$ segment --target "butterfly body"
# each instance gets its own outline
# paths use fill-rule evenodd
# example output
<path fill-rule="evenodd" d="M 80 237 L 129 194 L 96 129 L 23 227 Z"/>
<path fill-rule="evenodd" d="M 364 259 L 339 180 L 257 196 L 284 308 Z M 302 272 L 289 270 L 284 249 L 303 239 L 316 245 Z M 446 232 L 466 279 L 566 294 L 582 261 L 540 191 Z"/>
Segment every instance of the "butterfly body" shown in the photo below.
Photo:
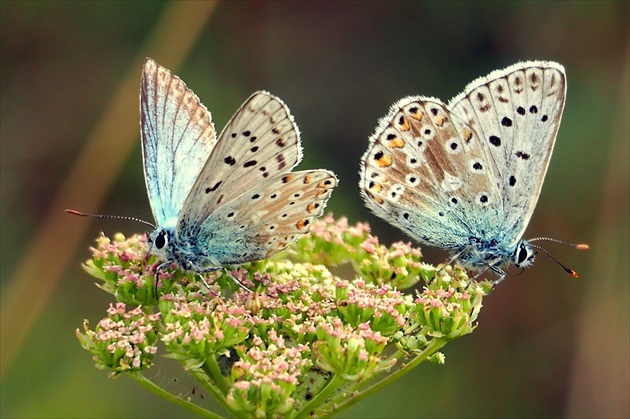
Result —
<path fill-rule="evenodd" d="M 522 268 L 532 263 L 536 250 L 522 236 L 535 207 L 549 162 L 563 110 L 566 88 L 564 70 L 561 65 L 550 62 L 533 61 L 518 64 L 492 73 L 471 83 L 447 105 L 438 99 L 422 96 L 408 97 L 395 104 L 379 125 L 363 158 L 360 186 L 366 204 L 375 214 L 400 228 L 418 241 L 449 250 L 455 260 L 465 267 L 475 271 L 490 269 L 504 276 L 503 268 L 510 263 Z"/>
<path fill-rule="evenodd" d="M 210 114 L 197 97 L 179 78 L 150 59 L 146 59 L 141 89 L 141 127 L 145 176 L 149 198 L 157 226 L 148 238 L 149 252 L 165 263 L 173 263 L 183 269 L 198 272 L 214 271 L 223 267 L 267 258 L 280 251 L 309 230 L 311 222 L 321 214 L 337 181 L 333 173 L 324 169 L 290 172 L 302 159 L 298 129 L 286 105 L 278 98 L 266 92 L 256 92 L 242 105 L 217 139 Z"/>

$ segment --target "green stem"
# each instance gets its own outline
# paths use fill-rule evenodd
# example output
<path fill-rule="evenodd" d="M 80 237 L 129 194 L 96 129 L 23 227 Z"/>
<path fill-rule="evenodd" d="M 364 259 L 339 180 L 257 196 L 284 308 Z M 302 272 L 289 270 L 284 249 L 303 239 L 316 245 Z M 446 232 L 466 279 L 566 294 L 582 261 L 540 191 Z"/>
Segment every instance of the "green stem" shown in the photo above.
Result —
<path fill-rule="evenodd" d="M 336 413 L 346 409 L 376 392 L 403 376 L 412 370 L 418 365 L 436 352 L 445 345 L 448 341 L 447 339 L 439 338 L 434 338 L 429 343 L 427 347 L 419 354 L 408 363 L 393 373 L 381 380 L 364 389 L 355 397 L 344 398 L 336 407 L 335 412 Z M 340 397 L 336 397 L 329 403 L 333 403 L 340 399 Z M 357 387 L 361 387 L 360 383 Z"/>
<path fill-rule="evenodd" d="M 224 417 L 205 409 L 197 405 L 172 394 L 158 386 L 138 371 L 134 371 L 127 374 L 145 388 L 162 397 L 197 414 L 202 417 L 214 419 L 221 419 Z"/>
<path fill-rule="evenodd" d="M 337 374 L 334 374 L 321 392 L 320 392 L 308 403 L 302 408 L 301 408 L 296 417 L 299 419 L 308 418 L 312 417 L 315 412 L 319 406 L 324 404 L 327 398 L 337 390 L 340 386 L 346 382 L 346 381 Z"/>
<path fill-rule="evenodd" d="M 230 407 L 227 403 L 226 399 L 227 391 L 223 392 L 218 385 L 216 379 L 210 379 L 209 374 L 203 371 L 194 369 L 187 370 L 214 398 L 216 400 L 228 411 L 234 415 L 235 413 Z M 222 378 L 218 382 L 225 386 L 225 383 Z"/>
<path fill-rule="evenodd" d="M 202 367 L 206 374 L 213 379 L 216 386 L 220 390 L 224 397 L 226 396 L 229 390 L 224 378 L 221 372 L 218 364 L 216 360 L 216 356 L 211 355 L 207 357 L 205 362 Z"/>

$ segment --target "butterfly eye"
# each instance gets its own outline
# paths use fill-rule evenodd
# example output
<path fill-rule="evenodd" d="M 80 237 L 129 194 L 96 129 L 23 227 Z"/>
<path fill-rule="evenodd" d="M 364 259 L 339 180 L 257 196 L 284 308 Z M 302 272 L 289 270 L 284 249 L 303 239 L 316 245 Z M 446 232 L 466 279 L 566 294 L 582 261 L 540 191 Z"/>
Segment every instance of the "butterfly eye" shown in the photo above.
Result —
<path fill-rule="evenodd" d="M 532 264 L 534 260 L 536 251 L 530 246 L 528 244 L 522 243 L 518 248 L 517 252 L 515 255 L 514 262 L 515 266 L 520 267 L 526 267 Z"/>
<path fill-rule="evenodd" d="M 167 239 L 166 234 L 164 231 L 160 231 L 162 232 L 159 232 L 155 239 L 155 246 L 157 249 L 161 249 L 165 247 L 167 243 Z"/>

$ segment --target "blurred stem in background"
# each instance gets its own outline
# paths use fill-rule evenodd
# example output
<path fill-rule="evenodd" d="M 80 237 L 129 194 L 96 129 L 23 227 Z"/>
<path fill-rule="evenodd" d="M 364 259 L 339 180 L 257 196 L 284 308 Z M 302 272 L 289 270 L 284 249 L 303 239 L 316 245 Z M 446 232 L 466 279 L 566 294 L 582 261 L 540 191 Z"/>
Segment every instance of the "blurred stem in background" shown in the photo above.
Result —
<path fill-rule="evenodd" d="M 145 56 L 155 57 L 173 70 L 178 69 L 206 25 L 217 3 L 213 1 L 175 2 L 169 3 L 155 28 L 112 96 L 111 102 L 96 125 L 57 194 L 34 237 L 2 294 L 1 319 L 20 319 L 20 321 L 2 321 L 0 379 L 4 374 L 37 320 L 62 275 L 66 270 L 89 225 L 89 221 L 78 223 L 75 229 L 69 230 L 64 228 L 65 208 L 72 206 L 83 209 L 97 210 L 138 141 L 138 106 L 139 76 Z M 89 194 L 81 186 L 88 176 L 91 180 Z M 63 247 L 57 244 L 63 239 Z M 34 287 L 32 282 L 37 282 L 38 286 Z"/>
<path fill-rule="evenodd" d="M 597 298 L 588 299 L 582 311 L 582 326 L 578 333 L 578 339 L 566 417 L 614 417 L 628 408 L 628 395 L 617 390 L 630 388 L 630 358 L 630 343 L 625 332 L 630 329 L 630 319 L 627 312 L 628 302 L 630 298 L 629 267 L 629 239 L 627 235 L 630 210 L 629 191 L 630 153 L 629 143 L 630 133 L 630 83 L 628 76 L 630 69 L 630 47 L 625 54 L 625 64 L 620 71 L 618 101 L 615 114 L 611 116 L 611 147 L 609 151 L 608 167 L 603 188 L 605 192 L 601 200 L 599 222 L 596 227 L 596 240 L 593 244 L 592 265 L 585 287 L 589 288 L 586 295 L 597 295 Z M 625 280 L 613 282 L 600 279 L 623 278 Z M 626 316 L 610 315 L 625 312 Z M 618 228 L 625 223 L 626 229 Z"/>

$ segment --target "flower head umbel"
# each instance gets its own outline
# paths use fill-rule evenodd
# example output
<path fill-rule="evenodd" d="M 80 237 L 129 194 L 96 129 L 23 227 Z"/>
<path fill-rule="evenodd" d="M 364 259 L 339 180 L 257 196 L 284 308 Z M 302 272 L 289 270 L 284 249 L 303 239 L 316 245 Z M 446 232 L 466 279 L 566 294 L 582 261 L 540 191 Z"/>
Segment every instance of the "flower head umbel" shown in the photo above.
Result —
<path fill-rule="evenodd" d="M 445 338 L 450 340 L 473 331 L 475 321 L 481 307 L 481 301 L 484 293 L 481 287 L 468 289 L 465 285 L 453 284 L 446 288 L 438 287 L 434 288 L 426 287 L 417 297 L 415 301 L 414 314 L 411 318 L 424 328 L 429 336 Z"/>
<path fill-rule="evenodd" d="M 234 304 L 233 300 L 224 300 L 218 297 L 209 298 L 203 298 L 198 295 L 190 295 L 186 297 L 167 295 L 160 301 L 160 308 L 165 326 L 161 338 L 170 353 L 169 357 L 182 361 L 186 368 L 200 368 L 211 355 L 227 353 L 232 348 L 246 339 L 253 324 L 252 316 L 240 305 Z"/>
<path fill-rule="evenodd" d="M 232 377 L 233 385 L 227 396 L 227 403 L 236 411 L 242 412 L 254 417 L 264 417 L 270 412 L 281 414 L 289 412 L 294 406 L 293 394 L 303 375 L 312 365 L 309 346 L 303 344 L 287 347 L 284 339 L 272 329 L 266 339 L 258 338 L 253 340 L 254 346 L 249 348 L 240 345 L 235 348 L 240 359 L 232 367 Z"/>
<path fill-rule="evenodd" d="M 395 360 L 387 362 L 380 357 L 387 344 L 387 339 L 379 333 L 371 330 L 369 323 L 363 323 L 356 328 L 344 323 L 340 318 L 335 318 L 330 321 L 322 320 L 316 329 L 318 339 L 314 344 L 314 348 L 317 352 L 318 366 L 324 370 L 337 374 L 346 381 L 357 381 L 372 374 L 379 366 L 386 367 L 392 366 Z"/>
<path fill-rule="evenodd" d="M 84 322 L 84 334 L 77 329 L 76 333 L 83 347 L 94 355 L 97 367 L 104 369 L 110 368 L 113 374 L 135 370 L 142 370 L 152 366 L 154 357 L 157 351 L 158 334 L 156 330 L 160 318 L 160 314 L 147 314 L 139 307 L 129 310 L 123 303 L 111 304 L 107 312 L 109 316 L 98 322 L 94 331 L 90 330 L 87 321 Z"/>
<path fill-rule="evenodd" d="M 93 259 L 85 263 L 86 270 L 101 281 L 99 287 L 115 296 L 119 303 L 110 307 L 107 318 L 99 322 L 93 331 L 85 324 L 84 332 L 76 332 L 84 348 L 91 352 L 99 368 L 108 368 L 115 374 L 126 372 L 157 393 L 206 416 L 215 414 L 167 392 L 147 380 L 140 371 L 153 365 L 158 339 L 163 342 L 167 357 L 180 361 L 183 367 L 234 416 L 265 417 L 326 416 L 340 411 L 396 378 L 424 360 L 444 360 L 438 350 L 448 341 L 473 331 L 484 291 L 462 271 L 448 268 L 439 270 L 420 262 L 421 252 L 407 243 L 396 243 L 385 248 L 371 233 L 367 224 L 348 225 L 347 219 L 328 216 L 312 224 L 311 233 L 298 240 L 290 251 L 281 253 L 271 259 L 242 265 L 231 273 L 252 291 L 240 289 L 221 271 L 204 275 L 208 288 L 197 274 L 166 268 L 155 275 L 156 260 L 147 259 L 144 236 L 98 238 Z M 415 295 L 401 291 L 423 280 L 424 288 Z M 334 273 L 343 270 L 351 277 L 343 279 Z"/>

